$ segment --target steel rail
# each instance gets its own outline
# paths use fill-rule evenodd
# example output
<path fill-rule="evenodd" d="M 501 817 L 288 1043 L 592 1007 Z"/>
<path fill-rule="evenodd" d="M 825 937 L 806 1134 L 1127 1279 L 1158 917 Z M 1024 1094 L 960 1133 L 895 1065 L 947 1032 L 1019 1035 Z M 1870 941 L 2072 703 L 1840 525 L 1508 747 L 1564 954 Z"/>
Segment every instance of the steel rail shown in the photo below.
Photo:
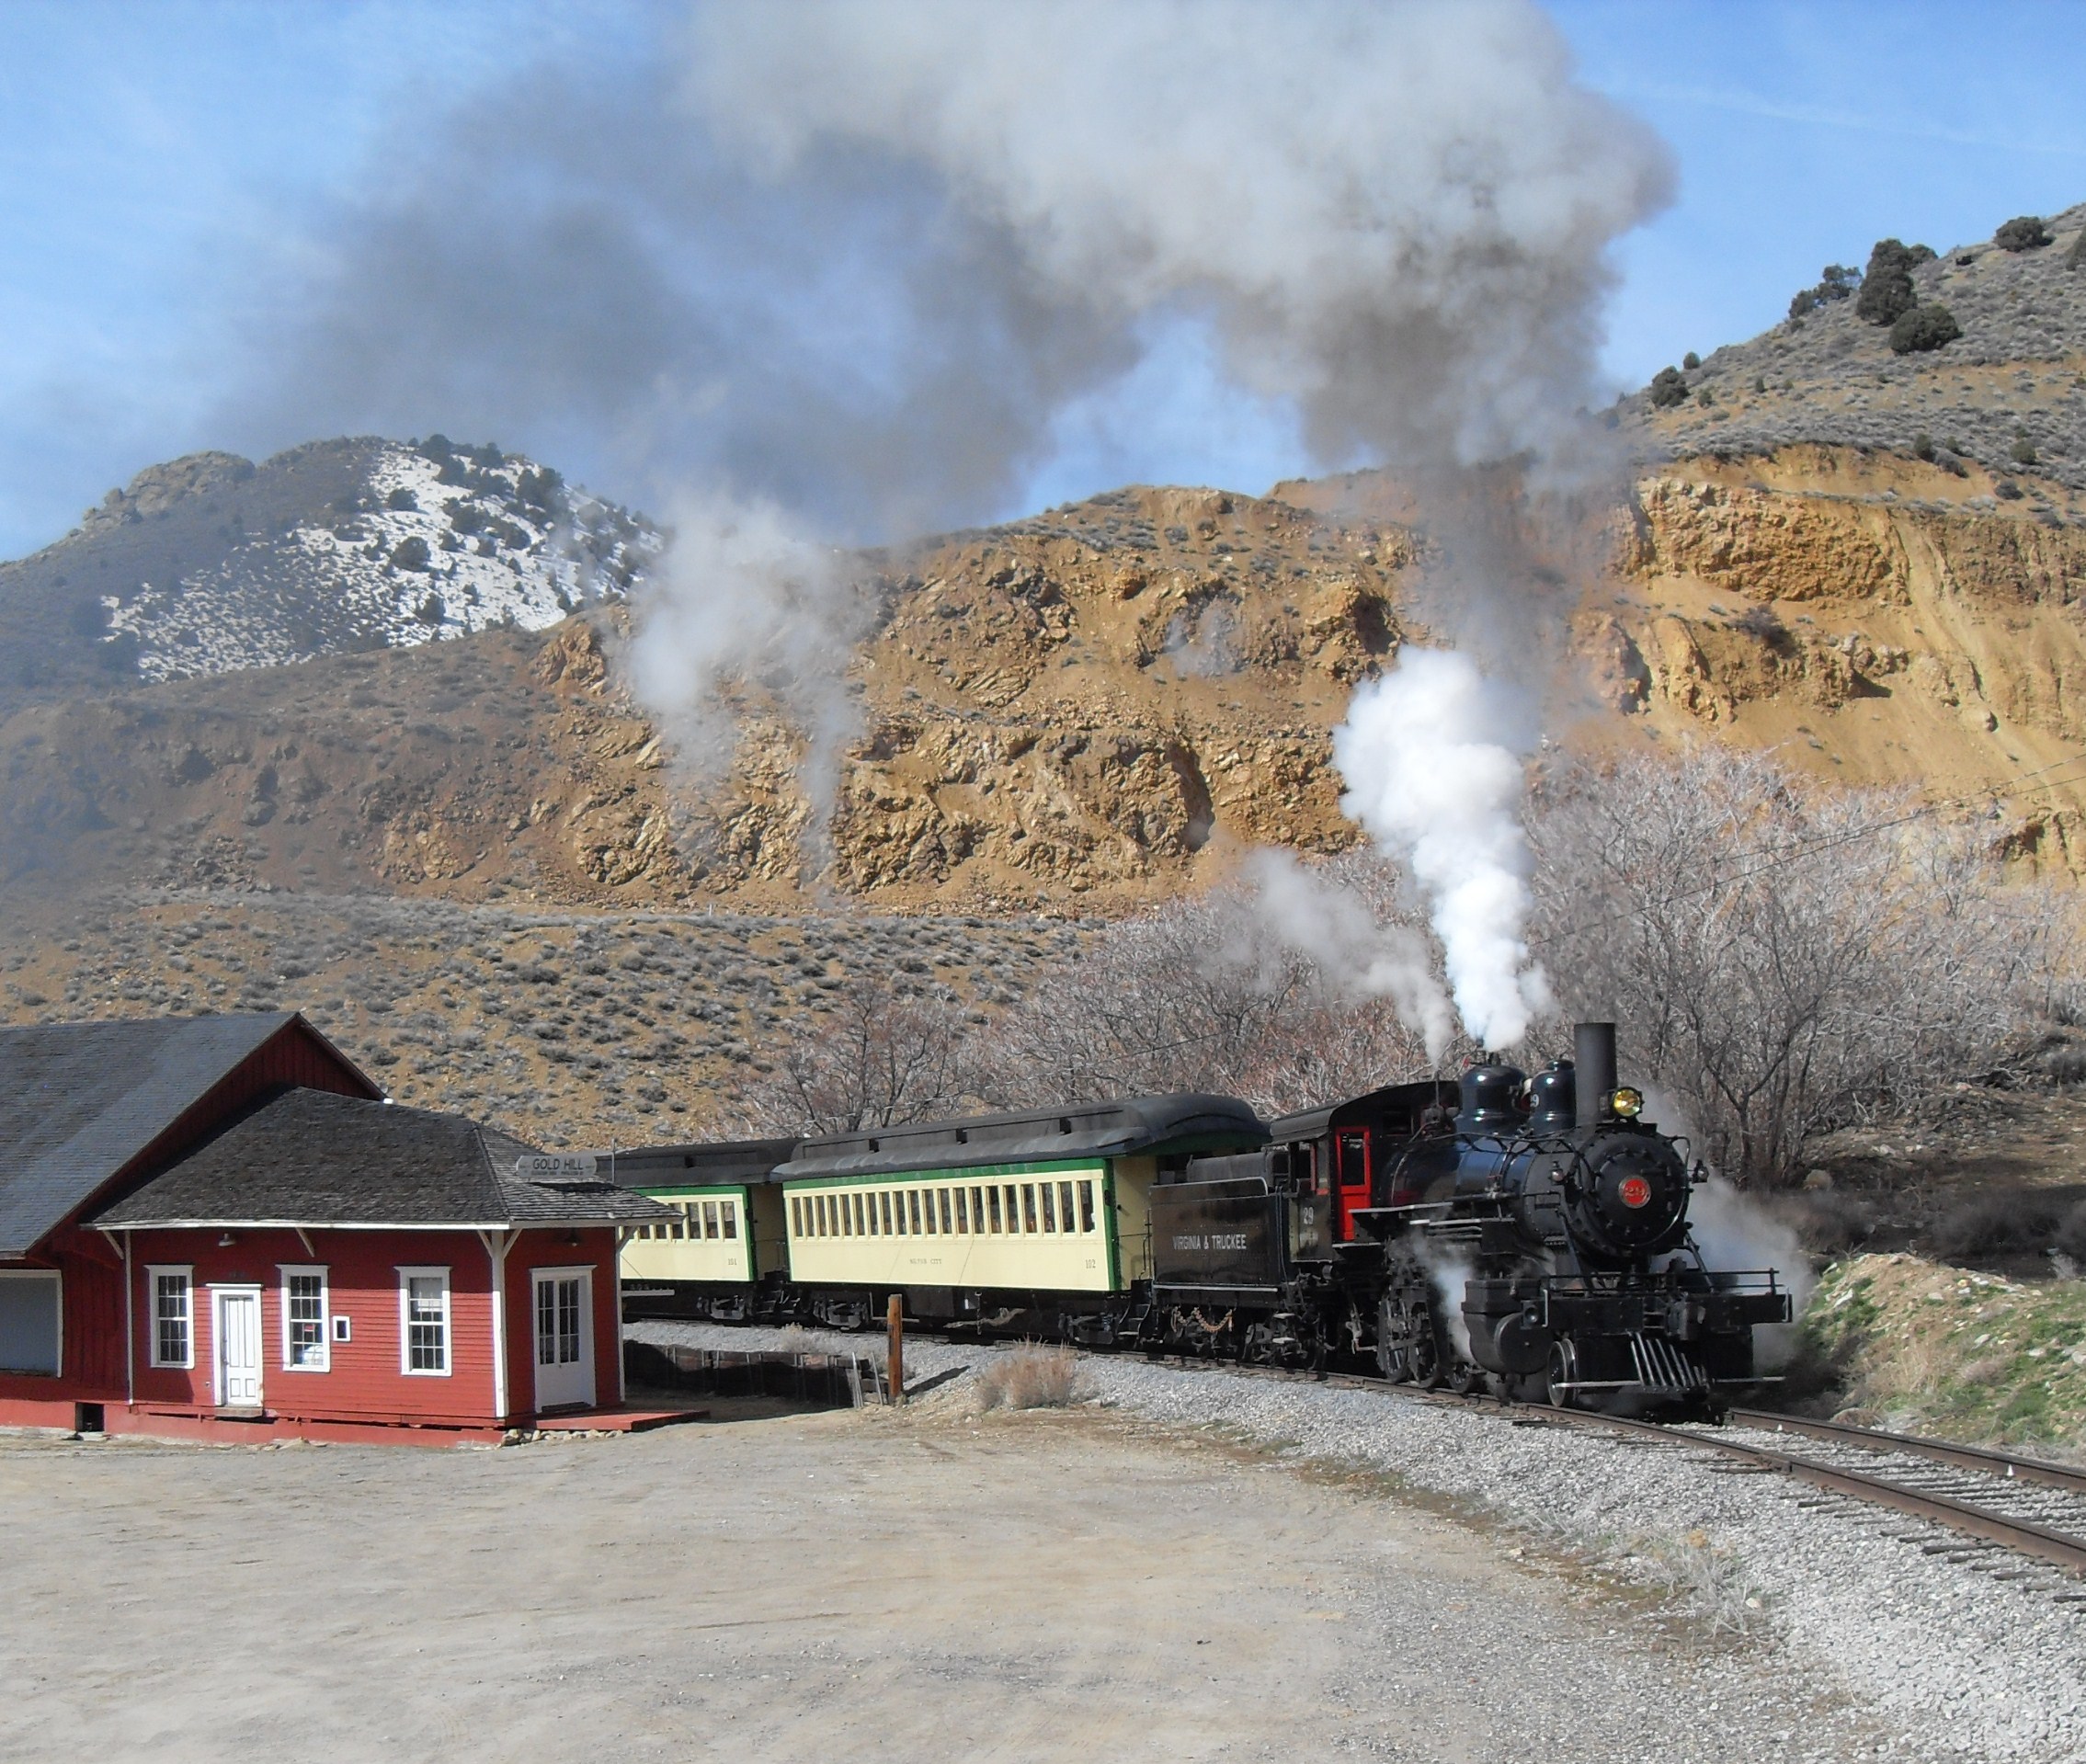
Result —
<path fill-rule="evenodd" d="M 2080 1575 L 2086 1575 L 2086 1540 L 2001 1514 L 1969 1501 L 1907 1486 L 1884 1477 L 1824 1464 L 1779 1451 L 1639 1419 L 1450 1393 L 1351 1374 L 1320 1374 L 1230 1363 L 1221 1368 L 1233 1372 L 1374 1391 L 1383 1394 L 1503 1416 L 1516 1421 L 1579 1427 L 1683 1448 L 1692 1446 L 1746 1461 L 1828 1492 L 1890 1508 Z M 1982 1454 L 2004 1462 L 2003 1454 Z"/>
<path fill-rule="evenodd" d="M 1742 1458 L 1826 1491 L 1889 1508 L 2080 1574 L 2086 1574 L 2086 1540 L 2059 1532 L 2035 1522 L 2012 1518 L 1967 1500 L 1908 1486 L 1882 1476 L 1832 1466 L 1782 1451 L 1698 1433 L 1681 1433 L 1661 1424 L 1579 1411 L 1551 1410 L 1549 1417 L 1681 1444 L 1689 1442 L 1728 1456 Z"/>
<path fill-rule="evenodd" d="M 2086 1493 L 2086 1469 L 1954 1442 L 1859 1427 L 1850 1424 L 1749 1409 L 1731 1409 L 1727 1417 L 1733 1424 L 1761 1431 L 1789 1432 L 1883 1452 L 1916 1456 L 2016 1481 L 2040 1484 L 2077 1493 Z"/>

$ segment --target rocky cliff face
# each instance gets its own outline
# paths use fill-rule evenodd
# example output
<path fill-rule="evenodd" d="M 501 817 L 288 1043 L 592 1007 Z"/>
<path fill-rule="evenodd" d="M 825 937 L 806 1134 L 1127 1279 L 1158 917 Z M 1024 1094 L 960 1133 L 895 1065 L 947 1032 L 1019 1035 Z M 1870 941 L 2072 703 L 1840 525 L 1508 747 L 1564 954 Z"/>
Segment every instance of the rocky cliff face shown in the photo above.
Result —
<path fill-rule="evenodd" d="M 1775 748 L 1799 765 L 1842 782 L 1904 786 L 1992 818 L 1996 840 L 2014 855 L 2076 870 L 2082 767 L 2068 764 L 2086 742 L 2086 529 L 2071 507 L 2037 514 L 1932 464 L 1805 447 L 1742 463 L 1696 458 L 1640 482 L 1636 519 L 1621 560 L 1634 593 L 1593 621 L 1640 686 L 1631 710 L 1653 732 L 1694 733 Z"/>
<path fill-rule="evenodd" d="M 1410 635 L 1428 540 L 1390 520 L 1209 492 L 1141 489 L 873 560 L 878 620 L 850 674 L 859 721 L 823 817 L 801 788 L 802 742 L 772 704 L 747 697 L 740 741 L 718 777 L 694 779 L 621 683 L 630 619 L 610 607 L 537 634 L 518 630 L 27 707 L 0 724 L 0 880 L 17 893 L 73 892 L 91 882 L 627 905 L 717 905 L 776 911 L 838 895 L 896 911 L 1113 911 L 1209 880 L 1251 844 L 1334 852 L 1359 836 L 1339 814 L 1328 738 L 1355 685 Z M 1576 637 L 1555 720 L 1581 746 L 1714 739 L 1765 745 L 1836 781 L 1908 785 L 1990 816 L 1992 840 L 2025 861 L 2075 867 L 2084 768 L 2064 764 L 2086 741 L 2086 525 L 2031 513 L 1939 468 L 1847 451 L 1793 448 L 1767 460 L 1676 463 L 1642 478 L 1628 508 L 1589 510 L 1614 567 L 1570 600 Z"/>

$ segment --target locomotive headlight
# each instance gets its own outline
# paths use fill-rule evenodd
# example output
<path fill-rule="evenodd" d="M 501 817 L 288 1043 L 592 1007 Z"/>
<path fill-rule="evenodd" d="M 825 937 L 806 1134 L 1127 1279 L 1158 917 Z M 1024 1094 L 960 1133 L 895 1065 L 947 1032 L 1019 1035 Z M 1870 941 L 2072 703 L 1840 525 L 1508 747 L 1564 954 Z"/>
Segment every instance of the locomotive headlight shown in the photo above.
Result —
<path fill-rule="evenodd" d="M 1636 1088 L 1623 1086 L 1613 1092 L 1608 1101 L 1612 1111 L 1619 1119 L 1633 1120 L 1640 1114 L 1644 1106 L 1643 1095 Z"/>

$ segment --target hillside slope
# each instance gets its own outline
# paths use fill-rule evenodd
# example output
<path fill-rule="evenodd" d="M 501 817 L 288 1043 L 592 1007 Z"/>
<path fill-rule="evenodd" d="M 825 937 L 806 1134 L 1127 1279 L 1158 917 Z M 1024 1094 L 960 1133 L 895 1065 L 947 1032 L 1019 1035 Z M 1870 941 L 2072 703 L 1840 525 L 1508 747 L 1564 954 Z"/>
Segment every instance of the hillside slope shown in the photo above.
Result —
<path fill-rule="evenodd" d="M 199 453 L 148 469 L 85 515 L 77 529 L 28 558 L 0 565 L 0 704 L 24 696 L 102 691 L 132 684 L 279 666 L 320 654 L 411 645 L 509 623 L 536 630 L 635 582 L 660 550 L 657 531 L 627 512 L 564 486 L 555 473 L 493 448 L 455 448 L 439 436 L 410 446 L 369 438 L 311 443 L 256 464 L 228 453 Z"/>
<path fill-rule="evenodd" d="M 1826 302 L 1745 342 L 1720 347 L 1683 376 L 1687 400 L 1661 410 L 1644 391 L 1622 402 L 1615 413 L 1639 458 L 1670 459 L 1709 453 L 1755 455 L 1805 443 L 1913 454 L 1923 436 L 1937 457 L 1983 468 L 1987 488 L 2009 483 L 2033 500 L 2053 490 L 2086 489 L 2086 203 L 2046 221 L 2049 245 L 2012 251 L 1988 241 L 1949 249 L 1910 272 L 1917 299 L 1944 304 L 1963 331 L 1959 339 L 1928 352 L 1893 353 L 1889 327 L 1863 321 L 1852 298 Z"/>

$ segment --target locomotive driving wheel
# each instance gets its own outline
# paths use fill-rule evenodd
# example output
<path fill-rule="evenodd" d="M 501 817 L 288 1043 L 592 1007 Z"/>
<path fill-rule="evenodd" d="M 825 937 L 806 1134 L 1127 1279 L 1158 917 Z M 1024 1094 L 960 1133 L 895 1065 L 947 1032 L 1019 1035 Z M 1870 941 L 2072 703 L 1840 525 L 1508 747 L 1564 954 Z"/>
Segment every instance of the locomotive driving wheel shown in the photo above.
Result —
<path fill-rule="evenodd" d="M 1443 1374 L 1436 1344 L 1431 1309 L 1423 1296 L 1417 1303 L 1408 1303 L 1387 1293 L 1380 1303 L 1376 1343 L 1378 1365 L 1384 1378 L 1394 1383 L 1417 1383 L 1429 1389 L 1439 1387 Z"/>

